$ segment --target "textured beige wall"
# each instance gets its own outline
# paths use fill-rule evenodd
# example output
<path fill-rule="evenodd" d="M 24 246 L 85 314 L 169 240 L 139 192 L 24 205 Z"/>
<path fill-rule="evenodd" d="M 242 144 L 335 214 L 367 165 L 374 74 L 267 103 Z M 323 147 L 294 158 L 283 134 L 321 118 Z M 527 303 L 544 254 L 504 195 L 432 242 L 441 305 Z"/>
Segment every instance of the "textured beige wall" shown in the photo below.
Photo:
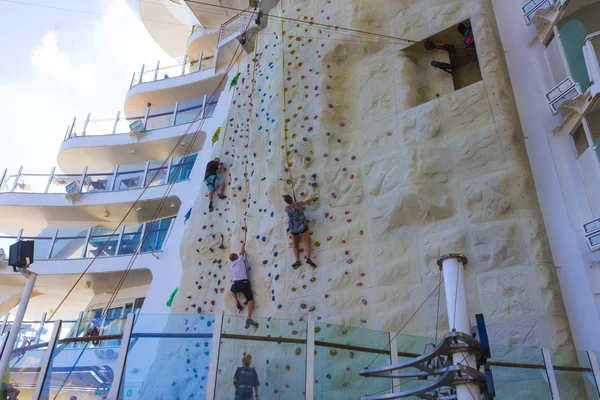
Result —
<path fill-rule="evenodd" d="M 493 344 L 570 347 L 570 333 L 523 142 L 520 126 L 492 10 L 487 1 L 395 0 L 306 0 L 283 4 L 284 16 L 420 40 L 470 17 L 473 25 L 483 80 L 453 93 L 449 75 L 428 66 L 432 59 L 443 60 L 445 52 L 423 55 L 403 52 L 403 42 L 285 22 L 283 42 L 281 21 L 273 19 L 259 37 L 255 90 L 252 94 L 252 57 L 240 63 L 241 76 L 227 121 L 227 137 L 215 147 L 214 155 L 222 154 L 228 173 L 227 202 L 216 201 L 217 210 L 208 215 L 205 187 L 198 198 L 181 249 L 184 273 L 173 309 L 173 313 L 215 313 L 238 314 L 229 295 L 230 275 L 226 261 L 229 251 L 239 251 L 244 213 L 248 212 L 248 249 L 258 317 L 305 319 L 392 332 L 407 324 L 402 333 L 434 335 L 436 327 L 437 299 L 436 293 L 409 323 L 409 319 L 440 280 L 435 258 L 447 252 L 462 252 L 470 258 L 465 277 L 472 314 L 484 312 Z M 297 197 L 319 196 L 318 204 L 307 207 L 318 270 L 291 268 L 293 257 L 288 240 L 281 195 L 290 192 L 288 161 Z M 336 377 L 328 398 L 348 398 L 348 379 Z M 446 330 L 447 322 L 442 291 L 439 326 Z M 319 187 L 315 190 L 308 185 L 308 177 L 317 172 Z M 219 251 L 220 233 L 225 234 L 227 249 Z M 235 366 L 239 360 L 234 352 L 227 356 Z M 244 180 L 245 166 L 249 174 L 249 193 Z"/>

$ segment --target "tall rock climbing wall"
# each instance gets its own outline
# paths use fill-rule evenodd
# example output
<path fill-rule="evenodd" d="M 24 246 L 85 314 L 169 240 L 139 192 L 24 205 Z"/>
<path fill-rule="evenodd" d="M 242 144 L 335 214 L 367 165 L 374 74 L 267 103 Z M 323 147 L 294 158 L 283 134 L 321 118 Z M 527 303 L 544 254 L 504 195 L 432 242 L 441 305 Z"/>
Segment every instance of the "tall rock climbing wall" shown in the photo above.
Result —
<path fill-rule="evenodd" d="M 378 330 L 428 335 L 448 326 L 441 284 L 441 311 L 437 322 L 439 273 L 436 257 L 452 251 L 467 254 L 466 280 L 471 311 L 485 314 L 491 341 L 496 344 L 565 347 L 572 342 L 525 148 L 516 108 L 489 0 L 286 0 L 272 14 L 297 19 L 303 23 L 273 18 L 258 36 L 255 54 L 245 55 L 230 72 L 230 80 L 239 72 L 229 111 L 213 153 L 224 161 L 227 200 L 215 200 L 215 210 L 209 214 L 206 188 L 201 188 L 181 248 L 183 275 L 171 312 L 179 314 L 238 314 L 229 292 L 232 277 L 227 264 L 229 252 L 238 252 L 245 238 L 258 317 L 314 321 Z M 219 398 L 231 398 L 231 376 L 246 351 L 251 352 L 258 370 L 280 368 L 260 390 L 269 398 L 301 399 L 303 375 L 298 373 L 305 351 L 292 346 L 276 352 L 252 347 L 227 348 L 219 365 L 219 381 L 228 387 Z M 420 41 L 469 18 L 473 27 L 481 79 L 456 91 L 449 73 L 430 67 L 431 60 L 448 62 L 446 52 L 407 52 L 412 43 L 393 37 Z M 317 270 L 304 265 L 295 271 L 282 195 L 293 194 L 300 200 L 315 196 L 319 200 L 306 207 Z M 319 364 L 330 384 L 324 384 L 318 398 L 337 399 L 358 398 L 360 388 L 347 392 L 362 365 L 350 362 L 350 352 L 318 354 L 317 359 L 336 356 L 338 360 Z M 388 37 L 348 32 L 336 27 L 379 33 Z M 261 332 L 269 335 L 265 320 L 261 319 Z M 179 398 L 189 398 L 189 392 L 180 392 Z M 310 185 L 315 173 L 317 186 Z M 335 367 L 348 364 L 348 370 Z"/>

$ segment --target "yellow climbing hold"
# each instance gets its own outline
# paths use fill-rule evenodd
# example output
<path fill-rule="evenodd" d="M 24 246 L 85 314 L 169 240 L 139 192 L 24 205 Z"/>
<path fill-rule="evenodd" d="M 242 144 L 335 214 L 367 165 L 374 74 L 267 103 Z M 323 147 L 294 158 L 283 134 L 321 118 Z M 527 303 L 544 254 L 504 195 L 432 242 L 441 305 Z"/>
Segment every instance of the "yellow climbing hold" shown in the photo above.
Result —
<path fill-rule="evenodd" d="M 336 356 L 337 354 L 337 350 L 333 349 L 331 349 L 329 353 L 331 357 L 332 356 Z"/>
<path fill-rule="evenodd" d="M 299 346 L 296 350 L 296 355 L 300 355 L 302 351 L 300 347 Z"/>
<path fill-rule="evenodd" d="M 314 305 L 309 308 L 309 312 L 311 312 L 315 310 L 316 308 Z"/>

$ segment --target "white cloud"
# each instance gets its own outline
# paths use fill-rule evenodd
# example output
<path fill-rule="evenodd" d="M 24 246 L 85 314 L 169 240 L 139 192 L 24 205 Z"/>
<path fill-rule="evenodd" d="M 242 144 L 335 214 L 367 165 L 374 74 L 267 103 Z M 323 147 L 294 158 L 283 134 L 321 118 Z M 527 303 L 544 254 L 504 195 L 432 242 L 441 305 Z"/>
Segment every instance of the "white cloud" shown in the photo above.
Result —
<path fill-rule="evenodd" d="M 68 54 L 60 50 L 58 46 L 58 36 L 56 31 L 50 31 L 43 36 L 39 45 L 30 55 L 30 61 L 32 65 L 36 67 L 39 73 L 45 76 L 55 80 L 59 83 L 72 86 L 84 92 L 91 92 L 95 89 L 96 85 L 94 70 L 88 65 L 84 64 L 77 66 L 73 64 Z"/>

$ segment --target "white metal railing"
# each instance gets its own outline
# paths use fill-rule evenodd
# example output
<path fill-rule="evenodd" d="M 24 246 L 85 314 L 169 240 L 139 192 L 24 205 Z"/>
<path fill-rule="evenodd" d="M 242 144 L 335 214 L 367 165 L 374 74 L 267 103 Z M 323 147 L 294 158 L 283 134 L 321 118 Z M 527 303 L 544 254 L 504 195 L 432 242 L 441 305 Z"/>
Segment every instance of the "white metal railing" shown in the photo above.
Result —
<path fill-rule="evenodd" d="M 44 194 L 48 193 L 59 194 L 67 193 L 67 187 L 73 184 L 77 185 L 77 193 L 95 193 L 138 189 L 148 186 L 158 186 L 178 182 L 189 179 L 198 154 L 194 153 L 183 158 L 179 157 L 175 159 L 171 157 L 167 162 L 157 161 L 148 161 L 142 164 L 124 165 L 115 165 L 112 171 L 107 172 L 89 173 L 84 166 L 82 173 L 68 174 L 57 172 L 56 167 L 52 168 L 49 174 L 35 174 L 23 172 L 23 167 L 19 167 L 15 174 L 10 174 L 5 170 L 0 181 L 0 193 L 29 193 Z"/>
<path fill-rule="evenodd" d="M 130 85 L 130 88 L 139 84 L 172 78 L 206 70 L 212 69 L 214 64 L 214 56 L 210 55 L 205 55 L 203 50 L 197 57 L 191 57 L 185 56 L 174 58 L 175 61 L 164 67 L 158 60 L 154 69 L 147 70 L 144 63 L 139 72 L 134 72 L 132 78 Z"/>
<path fill-rule="evenodd" d="M 529 24 L 531 23 L 533 16 L 537 10 L 543 9 L 547 9 L 553 6 L 556 0 L 529 0 L 522 8 L 523 12 L 526 23 Z"/>
<path fill-rule="evenodd" d="M 131 112 L 129 117 L 118 111 L 115 117 L 109 118 L 93 118 L 89 112 L 85 118 L 74 118 L 71 125 L 67 129 L 64 141 L 74 137 L 91 136 L 98 136 L 130 133 L 135 131 L 139 132 L 190 123 L 196 120 L 210 118 L 213 114 L 219 98 L 219 94 L 214 95 L 207 95 L 200 98 L 172 105 L 159 107 L 148 107 L 144 109 Z"/>
<path fill-rule="evenodd" d="M 113 235 L 113 228 L 96 227 L 86 228 L 71 228 L 47 229 L 37 235 L 29 235 L 22 228 L 16 236 L 0 236 L 0 243 L 11 244 L 20 240 L 30 240 L 35 242 L 34 260 L 52 260 L 81 259 L 99 257 L 108 257 L 132 255 L 137 252 L 144 253 L 153 253 L 162 251 L 175 217 L 171 217 L 149 222 L 121 226 Z"/>
<path fill-rule="evenodd" d="M 581 95 L 582 93 L 579 83 L 575 82 L 571 77 L 567 77 L 546 94 L 546 97 L 550 108 L 553 114 L 556 114 L 559 110 L 560 105 L 566 100 L 571 100 L 575 99 Z"/>
<path fill-rule="evenodd" d="M 255 20 L 256 13 L 253 9 L 248 9 L 241 12 L 229 20 L 222 24 L 220 29 L 219 36 L 219 45 L 234 36 L 236 37 L 244 33 L 249 30 L 257 27 Z"/>
<path fill-rule="evenodd" d="M 584 42 L 583 51 L 584 56 L 589 78 L 593 85 L 600 85 L 600 31 L 587 35 Z"/>

